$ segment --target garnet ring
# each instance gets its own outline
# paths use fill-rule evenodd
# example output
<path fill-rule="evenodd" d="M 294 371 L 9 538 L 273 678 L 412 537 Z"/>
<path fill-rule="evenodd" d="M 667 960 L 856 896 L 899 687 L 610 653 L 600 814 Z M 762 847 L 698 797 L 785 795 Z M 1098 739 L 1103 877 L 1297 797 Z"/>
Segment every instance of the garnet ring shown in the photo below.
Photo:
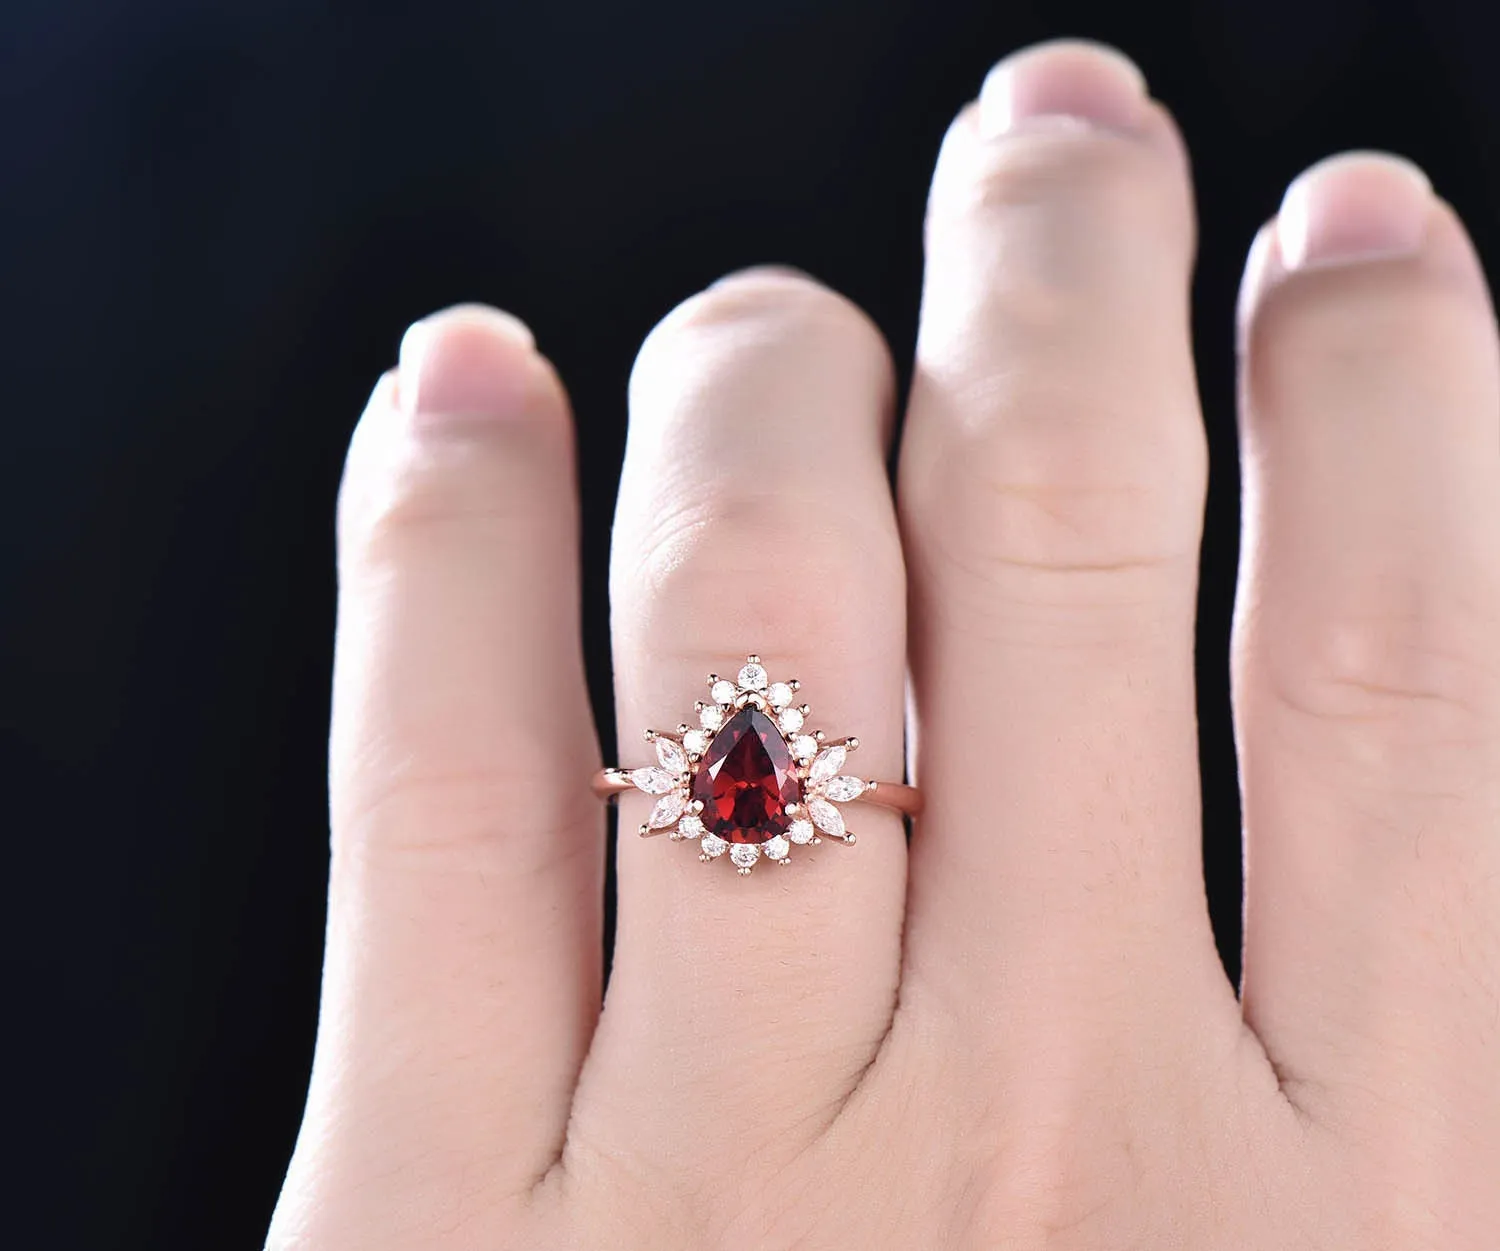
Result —
<path fill-rule="evenodd" d="M 704 863 L 727 855 L 741 875 L 748 875 L 761 858 L 789 864 L 792 845 L 818 844 L 825 837 L 852 846 L 856 840 L 839 806 L 855 801 L 874 802 L 911 816 L 921 808 L 920 792 L 902 783 L 868 780 L 843 772 L 848 754 L 858 748 L 857 738 L 828 739 L 822 730 L 807 730 L 808 704 L 793 705 L 799 682 L 770 682 L 758 656 L 751 654 L 734 681 L 709 674 L 710 701 L 697 703 L 698 729 L 682 723 L 674 735 L 647 729 L 646 740 L 654 745 L 658 764 L 637 768 L 604 769 L 593 779 L 595 792 L 606 799 L 635 789 L 655 798 L 654 806 L 639 831 L 643 838 L 669 831 L 672 841 L 697 841 Z"/>

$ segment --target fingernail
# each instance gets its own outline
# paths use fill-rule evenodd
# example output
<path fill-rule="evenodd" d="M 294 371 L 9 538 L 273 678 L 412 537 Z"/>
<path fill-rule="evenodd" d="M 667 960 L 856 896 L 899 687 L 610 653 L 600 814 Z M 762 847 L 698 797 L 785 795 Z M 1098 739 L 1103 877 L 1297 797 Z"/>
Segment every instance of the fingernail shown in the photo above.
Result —
<path fill-rule="evenodd" d="M 1142 120 L 1147 98 L 1145 75 L 1124 53 L 1106 45 L 1080 40 L 1059 40 L 1031 46 L 1002 59 L 987 75 L 979 96 L 979 125 L 986 137 L 997 137 L 1037 118 L 1069 118 L 1076 123 L 1125 130 L 1134 129 Z"/>
<path fill-rule="evenodd" d="M 1409 160 L 1384 153 L 1350 152 L 1327 158 L 1300 174 L 1287 188 L 1277 218 L 1277 233 L 1282 262 L 1288 270 L 1410 255 L 1422 246 L 1432 200 L 1431 184 L 1424 172 Z"/>
<path fill-rule="evenodd" d="M 412 414 L 474 414 L 503 413 L 515 405 L 523 392 L 535 348 L 534 338 L 525 324 L 508 313 L 483 305 L 461 305 L 435 313 L 411 325 L 404 335 L 399 349 L 398 383 L 401 406 Z"/>

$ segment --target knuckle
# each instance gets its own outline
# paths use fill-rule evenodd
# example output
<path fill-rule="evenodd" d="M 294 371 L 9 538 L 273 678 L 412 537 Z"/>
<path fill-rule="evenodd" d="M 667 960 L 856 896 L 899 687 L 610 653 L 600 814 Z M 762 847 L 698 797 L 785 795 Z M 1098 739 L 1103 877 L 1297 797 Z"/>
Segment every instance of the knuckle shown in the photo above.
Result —
<path fill-rule="evenodd" d="M 953 215 L 990 215 L 1034 208 L 1086 214 L 1089 225 L 1117 223 L 1128 229 L 1160 221 L 1165 209 L 1176 209 L 1179 181 L 1152 148 L 1132 138 L 1095 131 L 1057 129 L 1013 136 L 1000 143 L 959 142 L 957 125 L 941 155 L 928 208 L 929 227 Z"/>
<path fill-rule="evenodd" d="M 702 643 L 704 658 L 721 662 L 726 637 L 776 640 L 780 652 L 812 657 L 829 648 L 829 640 L 860 640 L 873 633 L 867 626 L 872 612 L 883 617 L 904 600 L 904 576 L 895 535 L 861 533 L 837 518 L 810 520 L 805 514 L 750 495 L 732 492 L 660 507 L 625 543 L 616 545 L 611 565 L 612 600 L 631 607 L 630 620 L 646 637 L 661 633 Z"/>
<path fill-rule="evenodd" d="M 1388 578 L 1383 594 L 1375 587 L 1366 602 L 1329 611 L 1302 625 L 1276 649 L 1273 661 L 1273 688 L 1282 702 L 1313 717 L 1371 727 L 1396 726 L 1425 741 L 1456 744 L 1494 735 L 1494 717 L 1500 710 L 1500 677 L 1486 651 L 1488 615 L 1447 600 L 1439 607 L 1427 586 L 1391 584 Z"/>
<path fill-rule="evenodd" d="M 1025 395 L 959 397 L 959 407 L 986 415 L 965 424 L 950 423 L 941 448 L 929 466 L 905 477 L 923 532 L 969 571 L 993 574 L 1019 569 L 1109 574 L 1195 561 L 1206 477 L 1206 440 L 1196 415 L 1184 414 L 1181 420 L 1143 419 L 1134 403 L 1079 392 L 1071 384 L 1059 381 L 1040 393 L 1033 383 Z"/>
<path fill-rule="evenodd" d="M 414 545 L 493 530 L 510 531 L 531 523 L 539 497 L 567 498 L 572 488 L 570 428 L 551 405 L 539 405 L 503 421 L 446 422 L 442 428 L 415 429 L 391 414 L 366 414 L 350 443 L 338 496 L 338 536 L 342 558 L 366 564 L 383 564 L 408 558 Z"/>
<path fill-rule="evenodd" d="M 380 771 L 355 766 L 345 774 L 336 774 L 331 785 L 331 832 L 334 846 L 374 854 L 392 854 L 487 850 L 502 847 L 526 864 L 535 860 L 551 862 L 596 849 L 593 843 L 577 833 L 599 826 L 599 814 L 592 804 L 560 787 L 557 794 L 538 795 L 536 779 L 557 772 L 554 758 L 527 760 L 524 745 L 518 744 L 514 759 L 505 762 L 447 759 L 440 763 L 435 752 L 419 758 L 386 756 Z M 455 744 L 459 756 L 465 745 Z"/>
<path fill-rule="evenodd" d="M 935 171 L 926 220 L 928 275 L 921 334 L 924 345 L 944 344 L 978 357 L 1042 353 L 1085 349 L 1091 358 L 1128 356 L 1148 347 L 1166 326 L 1178 348 L 1186 339 L 1184 296 L 1195 233 L 1192 201 L 1182 162 L 1166 157 L 1160 144 L 1120 135 L 1071 129 L 1049 129 L 1013 135 L 999 142 L 981 142 L 965 118 L 952 128 Z M 1160 311 L 1154 318 L 1142 314 L 1151 306 Z M 1081 333 L 1090 336 L 1086 348 L 1077 342 Z"/>

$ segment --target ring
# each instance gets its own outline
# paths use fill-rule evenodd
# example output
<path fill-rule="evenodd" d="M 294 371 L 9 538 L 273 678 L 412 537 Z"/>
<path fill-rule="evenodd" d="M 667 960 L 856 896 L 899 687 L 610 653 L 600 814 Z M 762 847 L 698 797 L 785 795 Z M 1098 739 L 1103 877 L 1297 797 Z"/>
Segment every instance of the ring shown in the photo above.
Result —
<path fill-rule="evenodd" d="M 593 790 L 605 800 L 635 789 L 655 798 L 654 807 L 638 831 L 643 838 L 669 831 L 672 841 L 696 841 L 704 863 L 728 855 L 740 875 L 748 875 L 762 857 L 787 865 L 793 845 L 816 845 L 826 837 L 850 846 L 857 841 L 838 805 L 856 801 L 873 802 L 912 817 L 921 809 L 919 790 L 901 783 L 863 779 L 843 772 L 847 756 L 859 746 L 858 738 L 828 739 L 822 730 L 806 730 L 810 706 L 791 703 L 801 684 L 794 680 L 771 683 L 758 655 L 750 654 L 734 681 L 709 674 L 710 700 L 696 702 L 699 729 L 681 723 L 675 735 L 648 729 L 644 738 L 654 745 L 658 764 L 634 768 L 605 768 L 594 777 Z"/>

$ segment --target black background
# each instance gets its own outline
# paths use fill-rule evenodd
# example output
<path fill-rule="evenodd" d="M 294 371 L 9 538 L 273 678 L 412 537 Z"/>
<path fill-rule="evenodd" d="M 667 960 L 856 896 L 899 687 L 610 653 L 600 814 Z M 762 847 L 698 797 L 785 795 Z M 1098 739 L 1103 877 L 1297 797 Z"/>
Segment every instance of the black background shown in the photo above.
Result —
<path fill-rule="evenodd" d="M 1208 874 L 1217 930 L 1232 975 L 1238 940 L 1238 815 L 1224 661 L 1237 539 L 1231 310 L 1244 247 L 1299 167 L 1340 146 L 1386 146 L 1418 158 L 1463 213 L 1492 264 L 1500 244 L 1500 89 L 1480 3 L 1275 0 L 1231 4 L 939 3 L 934 0 L 761 0 L 760 4 L 368 3 L 5 0 L 0 38 L 4 178 L 5 411 L 1 665 L 5 843 L 7 1139 L 14 1147 L 8 1240 L 25 1247 L 232 1248 L 258 1246 L 296 1129 L 313 1035 L 326 865 L 324 755 L 333 599 L 331 513 L 344 440 L 410 319 L 460 298 L 492 301 L 525 317 L 570 384 L 583 429 L 587 657 L 609 749 L 605 558 L 624 422 L 624 384 L 637 341 L 676 302 L 729 268 L 770 259 L 802 265 L 867 307 L 905 360 L 914 337 L 924 185 L 944 126 L 1001 53 L 1061 32 L 1106 38 L 1128 49 L 1181 120 L 1195 158 L 1203 225 L 1196 305 L 1201 383 L 1214 455 L 1200 639 Z"/>

